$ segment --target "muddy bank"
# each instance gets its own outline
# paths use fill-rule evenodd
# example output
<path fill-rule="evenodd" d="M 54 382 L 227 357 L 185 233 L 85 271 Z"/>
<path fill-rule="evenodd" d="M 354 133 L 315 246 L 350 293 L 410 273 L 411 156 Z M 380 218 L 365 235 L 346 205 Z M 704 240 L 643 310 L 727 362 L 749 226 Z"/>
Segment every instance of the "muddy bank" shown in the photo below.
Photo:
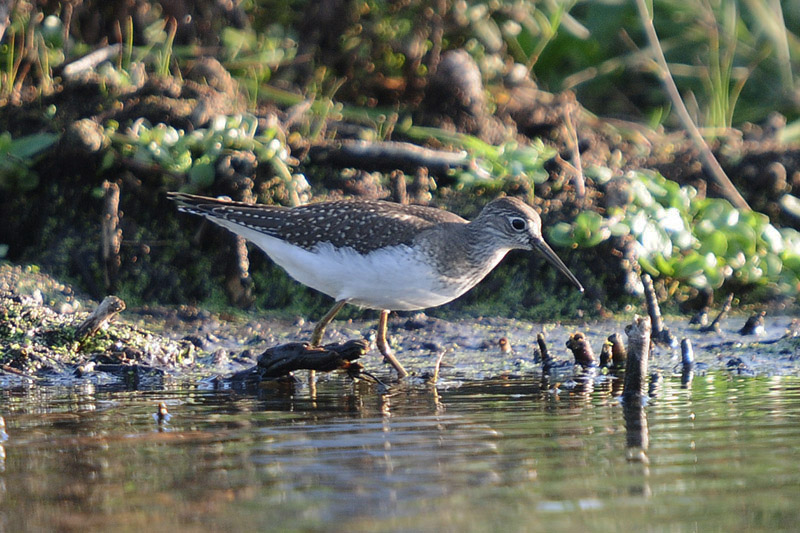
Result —
<path fill-rule="evenodd" d="M 132 388 L 162 387 L 171 382 L 188 381 L 211 387 L 226 386 L 227 378 L 255 366 L 258 356 L 269 347 L 308 339 L 314 324 L 299 318 L 288 320 L 246 314 L 211 313 L 188 307 L 127 308 L 88 340 L 77 340 L 76 330 L 96 303 L 75 294 L 71 288 L 29 268 L 4 265 L 0 267 L 0 384 L 4 387 L 88 383 L 101 384 L 120 383 Z M 417 313 L 390 317 L 389 331 L 392 345 L 401 361 L 412 373 L 409 383 L 423 383 L 433 372 L 438 359 L 442 360 L 438 386 L 456 386 L 463 381 L 503 378 L 512 379 L 542 375 L 542 358 L 536 336 L 543 334 L 552 360 L 550 376 L 556 385 L 570 387 L 586 379 L 585 371 L 576 365 L 567 345 L 579 331 L 598 355 L 610 334 L 621 334 L 629 319 L 568 323 L 541 323 L 501 318 L 444 320 Z M 724 370 L 736 375 L 787 375 L 800 373 L 800 341 L 786 331 L 793 324 L 787 316 L 766 316 L 763 332 L 746 335 L 739 333 L 748 317 L 737 314 L 721 323 L 719 329 L 704 332 L 697 326 L 690 326 L 686 317 L 668 317 L 665 321 L 677 339 L 689 338 L 694 346 L 696 376 L 712 370 Z M 358 338 L 374 342 L 376 319 L 333 321 L 324 341 L 344 343 Z M 650 363 L 651 380 L 656 386 L 660 378 L 681 373 L 681 352 L 677 346 L 654 345 Z M 384 382 L 391 383 L 395 375 L 374 348 L 357 361 Z M 592 370 L 591 379 L 606 379 L 607 370 Z"/>
<path fill-rule="evenodd" d="M 297 105 L 266 103 L 252 110 L 236 81 L 215 58 L 200 58 L 185 65 L 182 77 L 158 77 L 139 68 L 129 81 L 93 70 L 65 80 L 40 99 L 20 102 L 8 101 L 0 107 L 0 127 L 16 137 L 52 131 L 51 146 L 18 173 L 5 176 L 0 211 L 0 239 L 6 259 L 22 264 L 36 264 L 99 299 L 113 292 L 132 305 L 229 304 L 240 308 L 275 309 L 302 314 L 323 312 L 328 300 L 290 280 L 281 269 L 224 231 L 179 214 L 165 199 L 165 192 L 179 189 L 238 200 L 287 205 L 343 197 L 377 198 L 445 207 L 471 219 L 488 200 L 502 194 L 519 196 L 537 207 L 547 229 L 589 211 L 603 217 L 614 209 L 625 209 L 634 199 L 634 186 L 623 184 L 626 172 L 648 168 L 660 170 L 667 178 L 696 187 L 698 198 L 720 194 L 714 185 L 707 185 L 696 149 L 684 134 L 669 134 L 613 120 L 601 120 L 582 109 L 571 93 L 554 94 L 540 90 L 526 77 L 497 87 L 483 86 L 475 63 L 461 50 L 443 55 L 444 70 L 433 77 L 413 124 L 435 129 L 394 128 L 390 143 L 379 142 L 374 129 L 342 113 L 321 117 L 307 110 L 295 92 L 283 95 Z M 623 308 L 634 299 L 639 271 L 636 240 L 629 234 L 591 245 L 563 243 L 555 247 L 588 290 L 583 297 L 572 293 L 544 263 L 525 254 L 512 254 L 480 286 L 446 308 L 451 311 L 530 318 L 600 316 Z M 731 178 L 752 205 L 787 227 L 798 227 L 798 220 L 780 200 L 800 192 L 800 162 L 796 147 L 778 145 L 779 127 L 751 126 L 746 133 L 719 139 L 715 148 Z M 465 181 L 457 173 L 476 162 L 450 161 L 460 148 L 431 136 L 423 140 L 419 131 L 466 134 L 491 144 L 507 140 L 529 149 L 539 145 L 553 155 L 534 169 L 515 175 Z M 781 296 L 773 289 L 757 293 L 759 284 L 731 280 L 742 296 L 756 290 L 753 300 Z M 682 302 L 698 295 L 697 288 L 682 282 L 679 293 Z M 502 105 L 492 109 L 480 94 L 491 88 Z M 377 151 L 377 155 L 347 152 L 355 141 Z M 408 141 L 440 150 L 419 160 L 420 145 L 404 149 Z M 247 142 L 232 141 L 229 131 L 256 135 Z M 174 136 L 183 151 L 171 153 L 165 140 Z M 456 100 L 441 88 L 460 83 Z M 212 157 L 203 152 L 218 144 L 224 148 Z M 183 141 L 194 131 L 203 138 L 196 142 Z M 588 170 L 585 176 L 576 176 L 576 164 Z M 665 288 L 672 282 L 667 276 L 656 281 Z M 306 135 L 312 127 L 320 127 L 318 137 Z"/>

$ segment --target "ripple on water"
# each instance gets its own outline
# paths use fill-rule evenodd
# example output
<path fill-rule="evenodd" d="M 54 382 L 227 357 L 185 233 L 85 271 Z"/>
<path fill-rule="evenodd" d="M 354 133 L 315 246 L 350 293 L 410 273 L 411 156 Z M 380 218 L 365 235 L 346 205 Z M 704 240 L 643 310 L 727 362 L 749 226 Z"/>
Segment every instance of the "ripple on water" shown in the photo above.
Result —
<path fill-rule="evenodd" d="M 293 392 L 262 391 L 259 396 L 186 389 L 143 392 L 61 389 L 2 392 L 7 435 L 0 479 L 5 494 L 0 518 L 12 530 L 75 528 L 128 530 L 145 521 L 151 530 L 184 529 L 199 522 L 209 529 L 270 527 L 330 530 L 496 530 L 499 524 L 506 530 L 668 530 L 778 529 L 797 522 L 800 475 L 796 466 L 800 445 L 800 379 L 794 377 L 736 378 L 727 373 L 709 373 L 682 390 L 679 380 L 666 377 L 657 397 L 632 415 L 610 396 L 611 384 L 601 382 L 589 390 L 551 391 L 535 380 L 512 379 L 463 383 L 437 392 L 427 387 L 398 389 L 382 395 L 373 387 L 352 387 L 342 378 L 320 381 L 314 398 L 306 387 Z M 172 418 L 163 425 L 151 417 L 161 400 L 167 403 Z"/>

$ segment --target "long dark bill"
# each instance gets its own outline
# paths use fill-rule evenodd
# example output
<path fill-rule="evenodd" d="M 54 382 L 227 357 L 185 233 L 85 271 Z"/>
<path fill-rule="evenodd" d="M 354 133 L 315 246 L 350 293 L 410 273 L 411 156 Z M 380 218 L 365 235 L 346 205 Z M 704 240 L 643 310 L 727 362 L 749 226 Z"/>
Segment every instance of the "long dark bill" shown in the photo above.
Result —
<path fill-rule="evenodd" d="M 563 262 L 559 257 L 549 246 L 545 241 L 540 239 L 541 240 L 533 240 L 532 243 L 535 249 L 542 253 L 546 259 L 562 273 L 583 293 L 584 289 L 582 285 L 576 277 Z"/>

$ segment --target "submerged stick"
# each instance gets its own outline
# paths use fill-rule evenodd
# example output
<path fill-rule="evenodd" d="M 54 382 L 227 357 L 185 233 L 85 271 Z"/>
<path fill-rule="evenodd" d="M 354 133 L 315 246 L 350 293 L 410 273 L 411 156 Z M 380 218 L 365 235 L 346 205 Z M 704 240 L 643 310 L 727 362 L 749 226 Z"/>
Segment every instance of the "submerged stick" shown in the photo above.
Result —
<path fill-rule="evenodd" d="M 748 318 L 744 326 L 738 331 L 742 335 L 763 335 L 765 331 L 764 326 L 766 312 L 762 310 Z"/>
<path fill-rule="evenodd" d="M 614 369 L 623 369 L 627 359 L 627 353 L 621 337 L 618 333 L 614 333 L 607 338 L 611 346 L 611 361 Z"/>
<path fill-rule="evenodd" d="M 567 348 L 572 352 L 575 359 L 575 364 L 585 367 L 596 366 L 596 358 L 592 348 L 585 336 L 581 331 L 570 335 L 570 336 L 566 343 Z"/>
<path fill-rule="evenodd" d="M 726 299 L 719 313 L 712 322 L 711 324 L 700 329 L 699 331 L 704 332 L 712 332 L 721 333 L 721 328 L 720 324 L 730 310 L 732 302 L 734 296 L 731 292 Z"/>
<path fill-rule="evenodd" d="M 694 355 L 691 340 L 687 338 L 683 338 L 681 342 L 682 365 L 681 379 L 681 383 L 684 388 L 690 384 L 693 378 L 694 366 Z"/>
<path fill-rule="evenodd" d="M 112 318 L 117 314 L 126 308 L 125 302 L 121 299 L 115 296 L 107 296 L 101 303 L 77 328 L 75 334 L 75 339 L 80 342 L 95 334 L 101 328 Z"/>
<path fill-rule="evenodd" d="M 646 414 L 642 403 L 638 401 L 623 402 L 623 413 L 626 431 L 626 441 L 627 459 L 632 462 L 641 462 L 647 464 L 649 461 L 646 452 L 649 446 L 649 435 Z"/>
<path fill-rule="evenodd" d="M 0 369 L 4 372 L 10 373 L 34 381 L 39 381 L 42 379 L 33 375 L 28 374 L 22 371 L 5 364 L 0 364 Z"/>
<path fill-rule="evenodd" d="M 400 204 L 407 205 L 409 202 L 408 198 L 407 185 L 404 172 L 395 169 L 390 175 L 389 179 L 392 192 L 392 197 L 395 202 Z"/>
<path fill-rule="evenodd" d="M 548 373 L 552 367 L 553 364 L 553 360 L 550 355 L 545 341 L 544 333 L 538 333 L 537 336 L 537 344 L 541 353 L 543 372 Z"/>
<path fill-rule="evenodd" d="M 625 329 L 628 339 L 627 359 L 624 384 L 624 389 L 622 397 L 624 403 L 635 402 L 641 402 L 646 396 L 646 388 L 645 377 L 647 376 L 651 334 L 651 323 L 649 318 L 636 316 L 632 324 L 628 325 Z"/>
<path fill-rule="evenodd" d="M 433 375 L 430 381 L 435 385 L 439 379 L 441 364 L 446 350 L 440 350 L 437 356 L 436 362 L 435 363 Z"/>
<path fill-rule="evenodd" d="M 644 288 L 646 305 L 652 326 L 652 340 L 656 343 L 672 347 L 677 346 L 677 340 L 663 324 L 662 317 L 654 288 L 652 279 L 649 274 L 643 274 L 641 278 Z"/>
<path fill-rule="evenodd" d="M 612 364 L 612 346 L 610 341 L 605 341 L 601 349 L 599 364 L 600 368 L 611 368 Z"/>

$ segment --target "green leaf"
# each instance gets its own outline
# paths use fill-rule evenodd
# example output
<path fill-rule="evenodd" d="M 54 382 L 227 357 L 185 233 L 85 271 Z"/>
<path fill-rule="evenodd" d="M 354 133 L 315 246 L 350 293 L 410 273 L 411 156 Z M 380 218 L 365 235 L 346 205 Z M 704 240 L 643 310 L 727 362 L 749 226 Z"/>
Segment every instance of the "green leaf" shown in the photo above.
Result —
<path fill-rule="evenodd" d="M 670 276 L 670 277 L 674 276 L 674 267 L 672 263 L 666 259 L 660 254 L 655 254 L 654 259 L 655 267 L 659 270 L 662 275 Z"/>
<path fill-rule="evenodd" d="M 644 270 L 652 276 L 659 276 L 659 271 L 645 256 L 640 256 L 638 259 L 639 264 L 641 265 Z"/>
<path fill-rule="evenodd" d="M 674 276 L 679 279 L 686 280 L 695 277 L 704 271 L 706 267 L 706 258 L 695 251 L 691 251 L 679 261 L 674 270 Z"/>
<path fill-rule="evenodd" d="M 50 148 L 59 138 L 58 134 L 48 133 L 39 133 L 15 139 L 9 146 L 9 154 L 22 159 L 28 159 Z"/>
<path fill-rule="evenodd" d="M 195 164 L 190 170 L 188 174 L 191 183 L 201 189 L 204 189 L 210 186 L 214 183 L 215 174 L 215 170 L 212 164 L 204 162 L 200 162 Z"/>
<path fill-rule="evenodd" d="M 570 248 L 576 244 L 570 224 L 563 222 L 559 222 L 548 229 L 548 241 L 553 245 L 564 248 Z"/>
<path fill-rule="evenodd" d="M 700 253 L 703 254 L 712 253 L 717 256 L 725 256 L 728 250 L 728 241 L 725 235 L 722 231 L 716 230 L 702 239 L 701 242 Z"/>

